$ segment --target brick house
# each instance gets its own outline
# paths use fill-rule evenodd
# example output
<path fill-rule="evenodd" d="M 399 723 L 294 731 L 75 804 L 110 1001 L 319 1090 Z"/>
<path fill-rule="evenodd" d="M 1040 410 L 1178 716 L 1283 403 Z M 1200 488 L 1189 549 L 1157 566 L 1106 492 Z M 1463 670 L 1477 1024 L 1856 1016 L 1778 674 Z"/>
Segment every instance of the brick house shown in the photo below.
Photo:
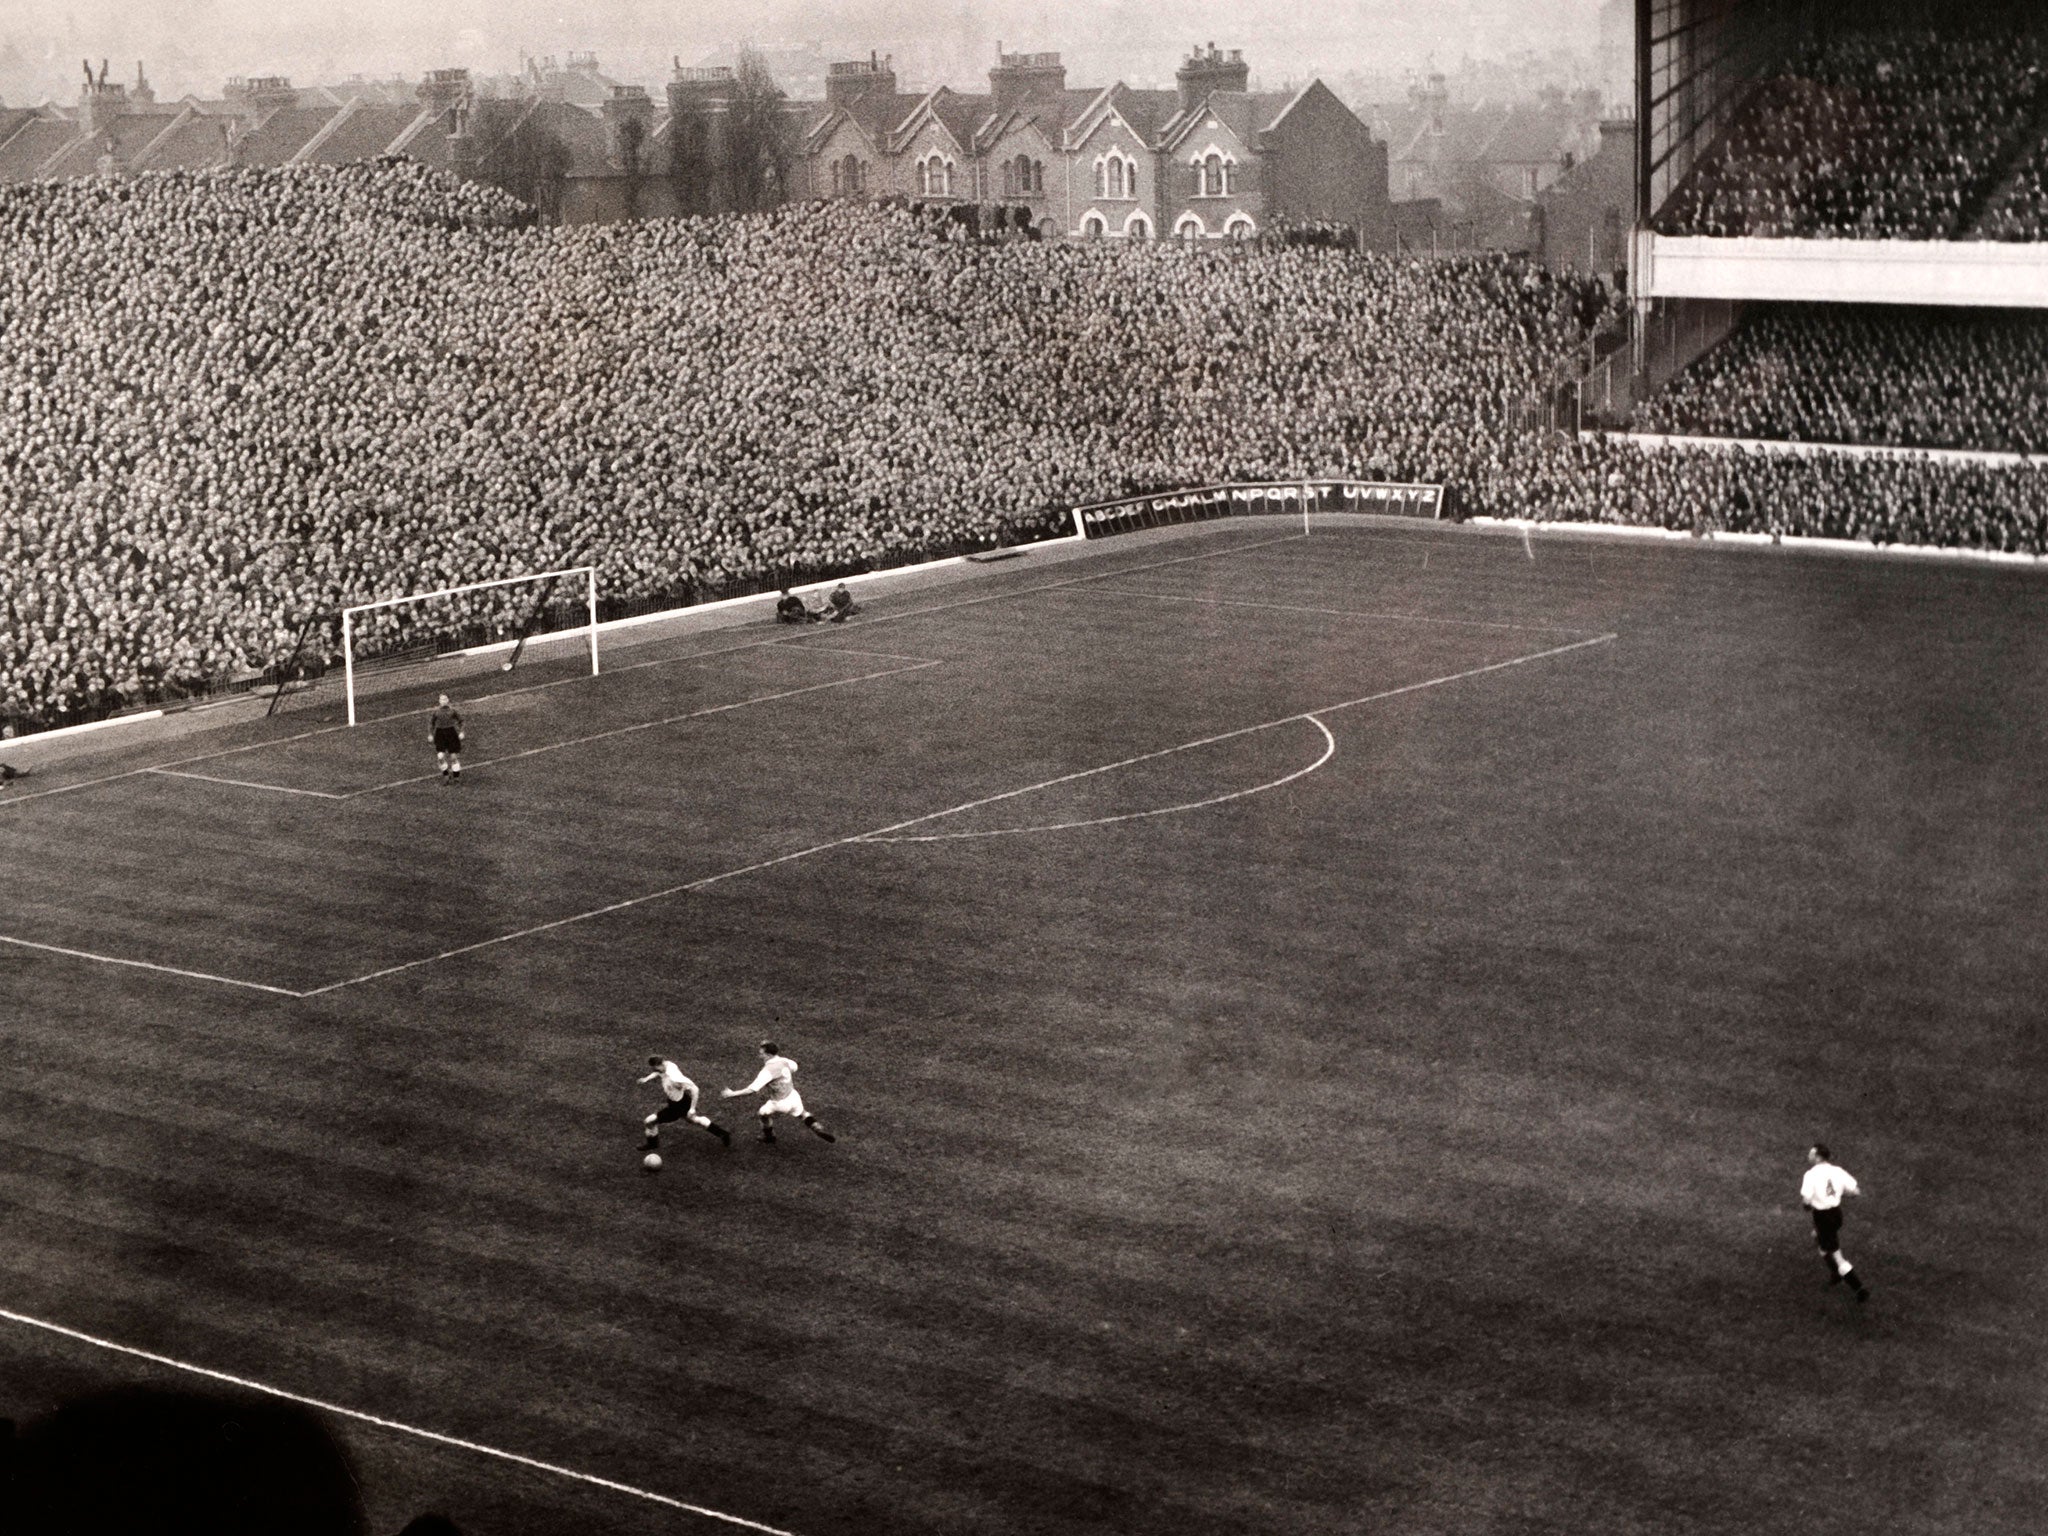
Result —
<path fill-rule="evenodd" d="M 1040 234 L 1091 238 L 1236 238 L 1282 224 L 1321 221 L 1353 225 L 1371 245 L 1385 244 L 1389 228 L 1386 149 L 1320 80 L 1290 93 L 1251 92 L 1242 55 L 1196 48 L 1178 69 L 1174 90 L 1137 90 L 1121 82 L 1095 90 L 1069 89 L 1058 53 L 1000 54 L 986 94 L 939 88 L 919 96 L 900 92 L 891 62 L 878 56 L 830 66 L 826 102 L 810 105 L 793 195 L 868 198 L 895 196 L 936 203 L 988 203 L 1025 207 Z"/>

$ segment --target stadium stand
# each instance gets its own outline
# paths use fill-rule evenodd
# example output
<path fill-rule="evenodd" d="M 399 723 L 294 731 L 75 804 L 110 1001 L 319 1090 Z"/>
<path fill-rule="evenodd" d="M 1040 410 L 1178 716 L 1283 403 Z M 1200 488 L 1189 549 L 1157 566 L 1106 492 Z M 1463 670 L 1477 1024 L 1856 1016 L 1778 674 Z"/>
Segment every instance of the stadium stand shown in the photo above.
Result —
<path fill-rule="evenodd" d="M 1474 433 L 1497 435 L 1503 403 L 1533 390 L 1576 335 L 1577 289 L 1496 258 L 1429 269 L 1314 249 L 1218 250 L 1159 243 L 981 245 L 899 209 L 817 204 L 760 216 L 608 228 L 522 229 L 520 206 L 489 190 L 400 163 L 74 181 L 0 191 L 0 236 L 22 255 L 0 278 L 0 308 L 14 317 L 0 363 L 9 562 L 27 577 L 9 593 L 0 710 L 30 722 L 259 668 L 289 650 L 305 616 L 349 601 L 591 560 L 611 596 L 700 595 L 883 564 L 1063 526 L 1072 504 L 1131 491 L 1347 466 L 1373 452 L 1448 471 Z"/>
<path fill-rule="evenodd" d="M 1945 239 L 1966 235 L 2020 158 L 2036 144 L 2048 100 L 2048 46 L 2033 30 L 1969 33 L 1878 29 L 1842 32 L 1800 50 L 1750 97 L 1717 147 L 1703 158 L 1658 214 L 1654 225 L 1662 234 L 1786 238 Z M 2022 196 L 1996 217 L 2002 238 L 2037 238 L 2042 227 Z"/>
<path fill-rule="evenodd" d="M 2038 314 L 1862 306 L 1784 305 L 1752 309 L 1732 336 L 1685 371 L 1666 390 L 1637 409 L 1632 424 L 1637 430 L 1730 437 L 2034 453 L 2048 451 L 2048 318 Z"/>
<path fill-rule="evenodd" d="M 1852 465 L 1735 454 L 1652 456 L 1610 439 L 1581 444 L 1518 426 L 1605 309 L 1598 286 L 1498 255 L 1428 263 L 1297 245 L 975 241 L 962 226 L 900 207 L 820 203 L 749 216 L 541 230 L 513 199 L 405 161 L 49 182 L 0 190 L 0 238 L 16 256 L 0 269 L 0 557 L 14 574 L 0 619 L 0 718 L 27 730 L 218 685 L 292 655 L 310 620 L 351 601 L 592 562 L 612 601 L 688 601 L 1062 532 L 1074 504 L 1197 484 L 1335 474 L 1448 484 L 1465 513 L 1734 528 L 2040 551 L 2048 502 L 2041 478 L 1915 462 Z"/>

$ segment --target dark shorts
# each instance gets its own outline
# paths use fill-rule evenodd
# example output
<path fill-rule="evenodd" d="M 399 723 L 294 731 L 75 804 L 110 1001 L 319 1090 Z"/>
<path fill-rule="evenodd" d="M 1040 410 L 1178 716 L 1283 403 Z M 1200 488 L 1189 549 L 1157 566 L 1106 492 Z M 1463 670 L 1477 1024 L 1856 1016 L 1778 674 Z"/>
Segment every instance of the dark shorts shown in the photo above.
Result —
<path fill-rule="evenodd" d="M 461 750 L 461 733 L 455 728 L 442 727 L 434 730 L 433 741 L 435 752 L 456 753 Z"/>
<path fill-rule="evenodd" d="M 1823 1254 L 1832 1254 L 1839 1249 L 1839 1235 L 1842 1224 L 1842 1209 L 1838 1206 L 1827 1210 L 1814 1209 L 1811 1213 L 1815 1230 L 1816 1243 Z"/>
<path fill-rule="evenodd" d="M 683 1118 L 695 1110 L 695 1098 L 694 1096 L 681 1100 L 670 1100 L 657 1113 L 655 1117 L 658 1123 L 669 1123 Z"/>

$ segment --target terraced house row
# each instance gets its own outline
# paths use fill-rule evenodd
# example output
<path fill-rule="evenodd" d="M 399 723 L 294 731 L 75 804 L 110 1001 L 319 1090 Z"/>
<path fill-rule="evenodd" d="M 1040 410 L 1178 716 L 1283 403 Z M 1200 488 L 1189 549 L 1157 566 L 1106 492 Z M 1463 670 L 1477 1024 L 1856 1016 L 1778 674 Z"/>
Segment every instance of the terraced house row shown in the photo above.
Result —
<path fill-rule="evenodd" d="M 1285 92 L 1254 92 L 1239 50 L 1193 49 L 1176 73 L 1176 89 L 1069 88 L 1058 53 L 1000 54 L 986 93 L 964 93 L 942 86 L 920 95 L 901 93 L 889 61 L 880 58 L 831 65 L 825 103 L 804 104 L 800 191 L 818 197 L 898 195 L 920 200 L 1023 205 L 1042 234 L 1090 237 L 1245 238 L 1274 225 L 1310 222 L 1346 223 L 1374 238 L 1389 224 L 1387 150 L 1321 80 Z"/>
<path fill-rule="evenodd" d="M 1377 246 L 1391 231 L 1387 148 L 1321 80 L 1281 92 L 1253 91 L 1241 52 L 1195 47 L 1177 70 L 1175 89 L 1069 88 L 1058 53 L 1000 53 L 985 92 L 901 92 L 891 61 L 878 55 L 830 65 L 823 100 L 782 100 L 769 199 L 901 197 L 931 203 L 1004 205 L 1045 237 L 1231 239 L 1303 222 L 1349 225 Z M 475 83 L 465 69 L 434 70 L 420 83 L 360 81 L 298 90 L 285 78 L 234 79 L 219 98 L 158 102 L 139 65 L 133 86 L 89 72 L 76 107 L 0 110 L 0 182 L 230 166 L 336 163 L 395 154 L 508 187 L 552 221 L 597 222 L 719 210 L 733 201 L 714 168 L 737 140 L 747 87 L 730 67 L 677 67 L 662 96 L 603 76 L 591 54 L 575 54 L 566 68 L 534 60 L 518 78 Z"/>

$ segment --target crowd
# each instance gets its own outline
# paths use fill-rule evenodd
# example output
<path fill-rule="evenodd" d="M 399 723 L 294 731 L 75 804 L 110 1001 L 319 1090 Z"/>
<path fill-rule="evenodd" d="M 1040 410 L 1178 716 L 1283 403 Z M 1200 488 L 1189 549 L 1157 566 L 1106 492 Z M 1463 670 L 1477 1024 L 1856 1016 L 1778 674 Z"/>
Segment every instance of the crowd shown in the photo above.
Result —
<path fill-rule="evenodd" d="M 2048 320 L 2031 313 L 1825 305 L 1782 305 L 1752 310 L 1733 335 L 1637 410 L 1632 424 L 1637 430 L 1817 442 L 1897 445 L 2029 453 L 2048 452 Z"/>
<path fill-rule="evenodd" d="M 941 237 L 909 210 L 832 203 L 749 217 L 555 229 L 522 228 L 517 203 L 405 164 L 29 184 L 0 190 L 0 554 L 11 573 L 0 632 L 0 714 L 37 721 L 258 668 L 292 650 L 306 616 L 381 597 L 590 562 L 609 598 L 713 592 L 912 560 L 932 549 L 1015 541 L 1065 527 L 1072 504 L 1195 480 L 1280 475 L 1374 451 L 1445 465 L 1575 338 L 1576 290 L 1498 259 L 1431 267 L 1316 250 L 1192 249 L 1173 242 L 965 242 Z M 365 625 L 371 648 L 449 612 L 397 611 Z M 467 617 L 509 610 L 530 595 L 481 598 Z"/>
<path fill-rule="evenodd" d="M 1722 139 L 1677 189 L 1656 220 L 1662 233 L 1732 237 L 1944 239 L 1965 234 L 2037 130 L 2048 101 L 2048 48 L 2033 30 L 1965 35 L 1878 30 L 1840 33 L 1797 54 L 1741 108 Z M 2039 238 L 2048 227 L 2031 219 L 2023 200 L 2011 207 L 2008 238 Z"/>
<path fill-rule="evenodd" d="M 1202 483 L 1344 475 L 1449 484 L 1464 511 L 1618 521 L 1781 520 L 1787 529 L 2038 548 L 2043 510 L 2031 482 L 1985 480 L 1962 522 L 1927 466 L 1846 475 L 1767 462 L 1651 460 L 1609 443 L 1582 448 L 1513 428 L 1604 309 L 1594 284 L 1500 255 L 1432 262 L 1320 248 L 1148 241 L 983 241 L 951 238 L 909 209 L 823 203 L 745 217 L 541 230 L 499 194 L 399 163 L 72 182 L 0 188 L 0 561 L 0 716 L 30 727 L 251 673 L 292 653 L 308 630 L 315 660 L 333 655 L 340 605 L 576 564 L 595 564 L 608 601 L 669 600 L 778 585 L 1065 531 L 1075 504 Z M 366 626 L 368 647 L 403 645 L 424 626 L 519 623 L 534 593 L 517 588 L 454 608 L 396 610 Z"/>
<path fill-rule="evenodd" d="M 2048 236 L 2048 134 L 2043 135 L 2013 169 L 1969 234 L 1971 238 L 2002 241 L 2036 241 Z"/>

